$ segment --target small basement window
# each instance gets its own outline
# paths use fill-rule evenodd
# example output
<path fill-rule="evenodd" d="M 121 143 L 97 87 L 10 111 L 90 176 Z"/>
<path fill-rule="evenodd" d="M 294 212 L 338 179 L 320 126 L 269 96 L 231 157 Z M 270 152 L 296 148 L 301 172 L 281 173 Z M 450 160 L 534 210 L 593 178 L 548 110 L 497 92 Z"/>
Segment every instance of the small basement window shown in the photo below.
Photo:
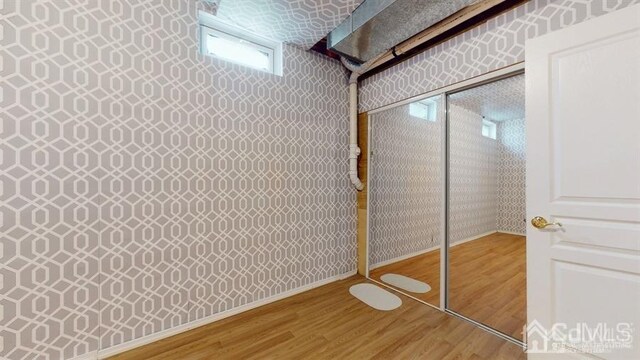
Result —
<path fill-rule="evenodd" d="M 420 101 L 409 104 L 409 112 L 410 116 L 411 116 L 432 122 L 436 122 L 437 118 L 437 103 L 432 100 L 428 99 L 426 100 Z"/>
<path fill-rule="evenodd" d="M 282 43 L 248 32 L 243 29 L 225 22 L 209 14 L 200 12 L 200 46 L 202 54 L 214 57 L 243 66 L 277 75 L 282 76 Z"/>
<path fill-rule="evenodd" d="M 496 123 L 486 120 L 483 117 L 482 124 L 482 135 L 485 137 L 490 138 L 495 140 L 496 138 L 497 129 Z"/>

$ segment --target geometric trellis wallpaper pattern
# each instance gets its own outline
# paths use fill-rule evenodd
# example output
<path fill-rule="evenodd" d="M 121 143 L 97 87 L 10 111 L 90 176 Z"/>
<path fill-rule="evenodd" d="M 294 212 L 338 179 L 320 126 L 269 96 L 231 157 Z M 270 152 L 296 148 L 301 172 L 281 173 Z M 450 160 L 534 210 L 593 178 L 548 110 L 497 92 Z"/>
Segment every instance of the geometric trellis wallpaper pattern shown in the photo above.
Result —
<path fill-rule="evenodd" d="M 73 357 L 134 339 L 354 269 L 355 253 L 355 198 L 344 175 L 347 102 L 343 70 L 336 62 L 286 46 L 283 79 L 196 55 L 197 17 L 193 0 L 124 0 L 68 2 L 63 1 L 1 0 L 0 5 L 0 252 L 0 357 L 10 359 L 56 359 Z M 534 0 L 362 82 L 360 107 L 365 111 L 524 60 L 524 40 L 635 4 L 640 0 Z"/>
<path fill-rule="evenodd" d="M 497 145 L 497 158 L 489 161 L 497 161 L 496 169 L 497 173 L 496 186 L 497 199 L 496 230 L 524 234 L 526 230 L 526 225 L 524 221 L 526 210 L 525 189 L 526 143 L 524 115 L 525 111 L 525 75 L 520 74 L 455 93 L 450 95 L 450 103 L 463 108 L 472 113 L 479 114 L 496 123 L 497 127 L 496 139 Z M 479 136 L 476 128 L 473 134 Z M 454 139 L 458 135 L 451 133 Z M 456 151 L 455 146 L 451 151 Z"/>
<path fill-rule="evenodd" d="M 640 0 L 532 0 L 500 15 L 465 33 L 459 35 L 419 54 L 410 59 L 362 81 L 360 89 L 360 111 L 367 111 L 424 93 L 516 63 L 524 61 L 525 41 L 550 32 L 636 4 L 640 4 Z"/>
<path fill-rule="evenodd" d="M 506 231 L 525 235 L 526 228 L 526 127 L 524 118 L 497 122 L 498 157 L 497 202 L 498 206 L 497 221 L 497 230 Z"/>
<path fill-rule="evenodd" d="M 461 107 L 450 96 L 449 103 L 449 193 L 449 240 L 451 244 L 472 238 L 482 234 L 496 231 L 497 217 L 497 177 L 497 158 L 498 150 L 497 141 L 483 136 L 482 131 L 482 116 Z"/>
<path fill-rule="evenodd" d="M 305 49 L 309 49 L 343 21 L 359 4 L 361 0 L 220 0 L 217 15 L 221 18 L 261 35 L 299 46 Z"/>
<path fill-rule="evenodd" d="M 431 98 L 437 102 L 437 118 L 435 122 L 409 115 L 409 104 L 401 106 L 370 115 L 371 133 L 370 147 L 373 153 L 370 157 L 369 170 L 371 186 L 369 193 L 370 218 L 369 263 L 374 265 L 421 252 L 439 245 L 441 233 L 442 185 L 441 169 L 442 165 L 442 126 L 444 119 L 443 97 Z"/>
<path fill-rule="evenodd" d="M 476 114 L 480 114 L 493 121 L 498 122 L 507 120 L 520 119 L 525 118 L 525 80 L 524 75 L 520 75 L 512 76 L 458 92 L 451 95 L 458 105 Z"/>
<path fill-rule="evenodd" d="M 25 1 L 0 1 L 0 277 L 0 359 L 66 359 L 104 349 L 353 270 L 355 266 L 355 196 L 346 176 L 348 108 L 345 72 L 339 62 L 285 45 L 283 78 L 206 58 L 198 55 L 196 2 L 189 0 Z"/>
<path fill-rule="evenodd" d="M 520 114 L 524 113 L 523 93 L 515 91 L 499 104 L 495 103 L 495 93 L 499 84 L 524 85 L 524 75 L 519 75 L 450 95 L 450 169 L 451 173 L 450 194 L 450 241 L 454 243 L 493 231 L 505 231 L 524 234 L 526 144 L 524 119 L 497 121 L 497 140 L 481 136 L 482 116 L 467 108 L 493 108 L 497 114 Z M 410 116 L 408 103 L 370 115 L 371 128 L 370 189 L 369 263 L 373 266 L 420 252 L 438 245 L 440 236 L 441 186 L 441 126 L 445 112 L 439 111 L 437 123 Z M 439 110 L 445 108 L 439 98 Z M 466 96 L 468 91 L 473 91 L 473 96 Z"/>
<path fill-rule="evenodd" d="M 525 119 L 497 121 L 496 141 L 481 135 L 481 115 L 472 112 L 463 107 L 451 95 L 450 100 L 450 233 L 451 243 L 467 240 L 489 232 L 504 231 L 525 235 L 526 227 L 524 220 L 526 216 L 526 150 Z M 488 85 L 484 85 L 474 89 L 482 89 Z M 524 80 L 522 75 L 514 77 Z"/>

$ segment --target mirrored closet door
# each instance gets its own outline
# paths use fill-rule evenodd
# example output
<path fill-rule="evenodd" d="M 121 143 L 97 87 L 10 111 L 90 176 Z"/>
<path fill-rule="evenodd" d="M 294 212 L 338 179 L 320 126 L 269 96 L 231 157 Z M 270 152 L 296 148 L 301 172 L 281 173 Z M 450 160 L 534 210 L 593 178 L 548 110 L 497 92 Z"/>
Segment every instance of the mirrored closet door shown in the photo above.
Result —
<path fill-rule="evenodd" d="M 445 116 L 444 95 L 416 101 L 369 115 L 368 221 L 368 265 L 370 278 L 429 304 L 440 306 L 440 250 L 443 239 L 444 222 L 443 209 L 444 196 L 443 151 L 444 124 Z"/>
<path fill-rule="evenodd" d="M 452 93 L 447 94 L 448 148 L 448 201 L 447 205 L 448 271 L 447 309 L 494 329 L 517 340 L 522 340 L 522 330 L 526 320 L 526 296 L 525 251 L 526 247 L 525 178 L 526 153 L 525 120 L 525 90 L 524 73 Z"/>

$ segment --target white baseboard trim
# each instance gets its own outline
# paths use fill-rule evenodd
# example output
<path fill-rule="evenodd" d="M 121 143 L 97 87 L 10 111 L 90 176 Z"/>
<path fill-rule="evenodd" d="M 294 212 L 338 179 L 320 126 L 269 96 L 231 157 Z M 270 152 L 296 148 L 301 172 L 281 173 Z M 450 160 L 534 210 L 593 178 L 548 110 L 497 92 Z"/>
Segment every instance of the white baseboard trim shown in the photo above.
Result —
<path fill-rule="evenodd" d="M 370 270 L 378 268 L 394 263 L 427 253 L 435 250 L 439 250 L 442 246 L 438 245 L 427 249 L 401 256 L 388 260 L 375 264 L 370 266 Z M 492 234 L 499 233 L 511 234 L 512 235 L 526 236 L 526 234 L 501 230 L 495 230 L 464 239 L 450 245 L 451 247 L 455 246 L 471 241 L 479 239 Z"/>
<path fill-rule="evenodd" d="M 525 236 L 527 235 L 524 233 L 513 232 L 504 230 L 499 230 L 496 232 L 503 233 L 512 235 Z"/>
<path fill-rule="evenodd" d="M 370 265 L 370 270 L 371 270 L 404 260 L 417 256 L 433 251 L 438 250 L 442 247 L 438 245 L 433 247 L 423 250 L 398 257 L 378 263 L 371 266 Z"/>
<path fill-rule="evenodd" d="M 91 357 L 80 357 L 73 360 L 84 360 L 103 359 L 174 335 L 205 325 L 212 323 L 243 312 L 307 291 L 330 283 L 344 279 L 357 274 L 357 269 L 347 273 L 335 276 L 297 288 L 266 298 L 197 320 L 130 341 L 108 348 L 99 351 Z"/>
<path fill-rule="evenodd" d="M 464 243 L 479 239 L 486 236 L 499 232 L 496 230 L 492 230 L 494 231 L 491 231 L 481 234 L 468 238 L 461 240 L 452 244 L 450 244 L 450 247 L 456 246 Z"/>

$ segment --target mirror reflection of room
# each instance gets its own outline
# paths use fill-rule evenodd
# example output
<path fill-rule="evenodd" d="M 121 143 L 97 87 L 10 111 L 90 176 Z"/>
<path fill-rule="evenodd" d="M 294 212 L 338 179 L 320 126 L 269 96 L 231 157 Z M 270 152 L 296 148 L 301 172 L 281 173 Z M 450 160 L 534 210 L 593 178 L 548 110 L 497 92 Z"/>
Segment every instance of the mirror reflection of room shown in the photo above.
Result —
<path fill-rule="evenodd" d="M 438 306 L 440 297 L 440 248 L 442 241 L 442 191 L 443 187 L 442 168 L 442 139 L 444 119 L 444 96 L 437 96 L 397 107 L 370 115 L 369 119 L 371 128 L 369 170 L 369 259 L 370 277 L 427 303 Z"/>
<path fill-rule="evenodd" d="M 449 138 L 449 188 L 448 235 L 449 241 L 448 308 L 466 317 L 484 324 L 516 339 L 522 340 L 522 328 L 526 321 L 525 233 L 526 229 L 525 193 L 526 159 L 524 75 L 521 74 L 448 95 Z"/>

